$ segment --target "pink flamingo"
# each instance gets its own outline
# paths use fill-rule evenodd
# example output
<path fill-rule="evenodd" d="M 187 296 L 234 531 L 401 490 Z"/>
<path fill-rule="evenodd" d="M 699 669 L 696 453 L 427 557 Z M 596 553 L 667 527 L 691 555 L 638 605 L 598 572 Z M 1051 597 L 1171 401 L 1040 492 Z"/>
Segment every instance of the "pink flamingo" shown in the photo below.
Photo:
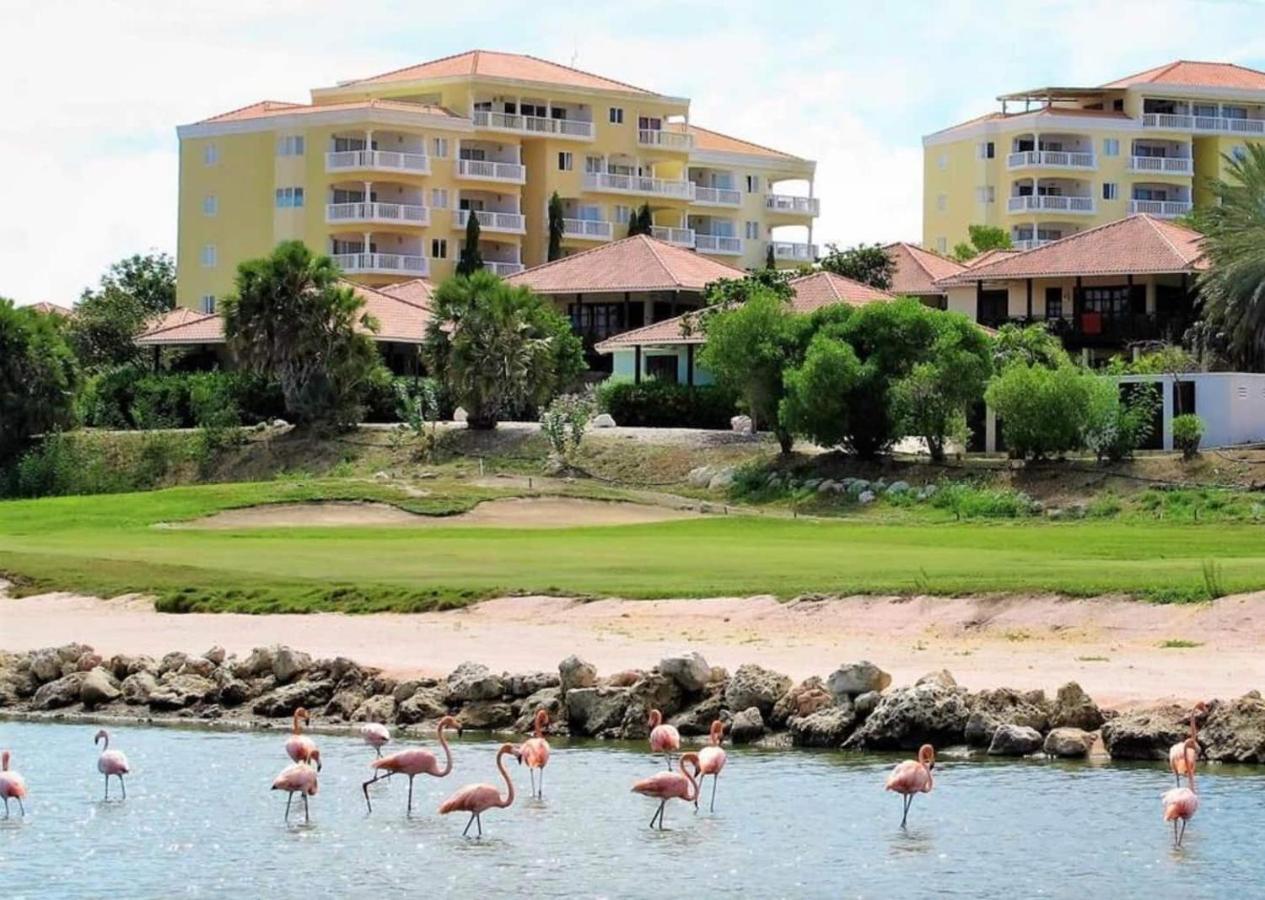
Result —
<path fill-rule="evenodd" d="M 932 773 L 935 763 L 935 749 L 929 744 L 925 744 L 919 749 L 917 759 L 904 761 L 896 765 L 886 780 L 885 789 L 904 795 L 904 806 L 901 827 L 905 828 L 909 810 L 916 793 L 930 793 L 934 785 Z"/>
<path fill-rule="evenodd" d="M 289 757 L 296 763 L 313 763 L 319 773 L 321 767 L 320 751 L 313 740 L 302 733 L 301 719 L 304 724 L 310 723 L 310 714 L 305 708 L 299 707 L 293 713 L 293 728 L 292 733 L 285 743 L 285 750 Z"/>
<path fill-rule="evenodd" d="M 1208 709 L 1207 702 L 1199 701 L 1194 706 L 1190 715 L 1189 725 L 1190 729 L 1189 738 L 1176 743 L 1170 748 L 1169 755 L 1170 768 L 1175 776 L 1177 786 L 1181 787 L 1181 779 L 1186 773 L 1187 748 L 1190 741 L 1195 741 L 1195 756 L 1197 760 L 1199 749 L 1197 739 L 1197 716 Z"/>
<path fill-rule="evenodd" d="M 297 792 L 303 797 L 306 824 L 310 823 L 308 798 L 318 793 L 318 780 L 317 771 L 309 763 L 301 762 L 293 764 L 281 771 L 272 784 L 271 789 L 287 791 L 288 795 L 285 813 L 285 820 L 287 824 L 293 795 Z"/>
<path fill-rule="evenodd" d="M 662 713 L 657 709 L 650 709 L 648 724 L 650 729 L 649 742 L 652 753 L 664 753 L 669 771 L 672 767 L 672 753 L 679 750 L 680 744 L 680 736 L 676 727 L 666 724 L 662 724 Z"/>
<path fill-rule="evenodd" d="M 119 750 L 109 750 L 109 733 L 104 729 L 99 729 L 94 738 L 94 745 L 103 741 L 102 751 L 97 762 L 98 771 L 104 775 L 105 781 L 105 800 L 108 800 L 109 780 L 111 775 L 117 776 L 120 783 L 123 799 L 126 800 L 126 789 L 123 776 L 131 772 L 126 756 Z"/>
<path fill-rule="evenodd" d="M 693 765 L 696 776 L 699 770 L 699 757 L 697 753 L 687 752 L 681 756 L 679 761 L 680 773 L 670 771 L 662 772 L 637 782 L 631 788 L 632 792 L 659 799 L 660 803 L 648 826 L 653 829 L 658 819 L 659 829 L 663 831 L 663 816 L 666 803 L 669 799 L 681 799 L 687 802 L 696 802 L 698 794 L 698 785 L 687 769 L 687 765 Z"/>
<path fill-rule="evenodd" d="M 390 742 L 390 732 L 382 723 L 371 722 L 361 725 L 360 734 L 364 742 L 375 750 L 376 756 L 381 758 L 383 746 Z"/>
<path fill-rule="evenodd" d="M 1195 737 L 1190 737 L 1183 744 L 1184 754 L 1183 767 L 1189 786 L 1170 789 L 1161 797 L 1164 810 L 1164 821 L 1173 823 L 1175 847 L 1180 849 L 1188 821 L 1196 814 L 1199 803 L 1195 782 L 1195 772 L 1198 754 L 1198 745 Z M 1178 820 L 1182 823 L 1179 832 Z"/>
<path fill-rule="evenodd" d="M 505 743 L 498 750 L 496 757 L 496 765 L 507 786 L 507 795 L 502 799 L 497 788 L 489 784 L 473 784 L 462 787 L 442 803 L 438 810 L 441 815 L 457 811 L 470 813 L 470 818 L 461 835 L 466 836 L 471 824 L 477 823 L 478 837 L 482 838 L 481 813 L 492 808 L 508 808 L 513 802 L 515 796 L 514 787 L 503 761 L 505 755 L 518 753 L 513 744 Z"/>
<path fill-rule="evenodd" d="M 699 787 L 701 791 L 702 779 L 709 774 L 713 777 L 713 787 L 710 800 L 709 811 L 714 813 L 714 804 L 716 788 L 718 777 L 727 762 L 727 755 L 722 746 L 724 729 L 724 724 L 720 719 L 713 721 L 710 730 L 710 744 L 698 751 L 699 765 Z M 698 805 L 698 796 L 695 800 L 696 810 Z"/>
<path fill-rule="evenodd" d="M 9 769 L 10 752 L 6 750 L 0 753 L 0 798 L 3 798 L 5 807 L 5 819 L 9 818 L 9 799 L 17 799 L 21 815 L 25 817 L 23 798 L 27 796 L 28 791 L 23 777 L 17 771 Z"/>
<path fill-rule="evenodd" d="M 437 723 L 437 739 L 445 754 L 445 765 L 440 767 L 436 755 L 429 750 L 418 748 L 403 750 L 371 761 L 370 767 L 378 771 L 373 778 L 363 783 L 362 788 L 370 813 L 372 809 L 368 787 L 380 778 L 395 774 L 407 775 L 409 782 L 407 815 L 411 815 L 414 777 L 424 774 L 439 778 L 447 776 L 452 771 L 452 755 L 444 733 L 444 728 L 456 728 L 459 736 L 463 729 L 453 716 L 445 716 Z"/>
<path fill-rule="evenodd" d="M 517 754 L 520 764 L 526 762 L 532 781 L 532 797 L 543 799 L 543 772 L 549 760 L 551 749 L 547 740 L 544 736 L 546 727 L 550 721 L 548 713 L 545 709 L 538 709 L 534 719 L 534 735 L 520 746 Z M 537 788 L 536 772 L 539 768 L 539 788 Z"/>

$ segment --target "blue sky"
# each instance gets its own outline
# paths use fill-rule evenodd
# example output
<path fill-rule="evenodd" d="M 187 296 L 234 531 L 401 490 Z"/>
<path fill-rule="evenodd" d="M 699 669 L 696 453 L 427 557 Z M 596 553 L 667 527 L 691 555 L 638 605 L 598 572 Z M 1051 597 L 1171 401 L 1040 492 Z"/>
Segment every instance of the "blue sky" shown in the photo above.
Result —
<path fill-rule="evenodd" d="M 1044 84 L 1095 84 L 1177 58 L 1223 60 L 1265 69 L 1265 0 L 1013 0 L 951 0 L 896 2 L 837 0 L 690 2 L 502 2 L 437 3 L 432 0 L 292 0 L 199 2 L 160 0 L 2 0 L 6 39 L 0 59 L 0 165 L 12 175 L 0 218 L 0 294 L 22 301 L 72 302 L 112 260 L 134 251 L 175 249 L 177 180 L 175 126 L 260 99 L 307 100 L 307 89 L 477 47 L 529 53 L 692 100 L 691 117 L 697 123 L 819 160 L 817 190 L 824 208 L 814 236 L 821 243 L 920 237 L 921 135 L 996 107 L 996 94 Z"/>

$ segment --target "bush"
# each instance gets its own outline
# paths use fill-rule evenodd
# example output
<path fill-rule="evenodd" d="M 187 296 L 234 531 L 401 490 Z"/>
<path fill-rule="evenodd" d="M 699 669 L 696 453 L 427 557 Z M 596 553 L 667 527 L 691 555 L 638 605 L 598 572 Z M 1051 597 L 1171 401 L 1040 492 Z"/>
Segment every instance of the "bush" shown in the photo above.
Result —
<path fill-rule="evenodd" d="M 653 379 L 638 384 L 626 381 L 607 380 L 598 388 L 598 404 L 601 410 L 610 414 L 618 425 L 637 427 L 678 427 L 728 430 L 730 420 L 737 412 L 735 394 L 715 385 L 692 387 Z"/>
<path fill-rule="evenodd" d="M 582 441 L 586 427 L 594 412 L 595 404 L 592 394 L 566 394 L 555 398 L 541 415 L 541 431 L 549 442 L 553 456 L 561 463 L 568 465 L 572 463 Z"/>
<path fill-rule="evenodd" d="M 1115 462 L 1128 458 L 1151 436 L 1154 428 L 1154 412 L 1159 400 L 1157 391 L 1153 385 L 1132 385 L 1125 399 L 1121 399 L 1121 390 L 1113 381 L 1098 377 L 1091 392 L 1084 438 L 1087 449 L 1093 451 L 1100 462 L 1107 460 Z"/>
<path fill-rule="evenodd" d="M 951 511 L 958 519 L 975 518 L 1016 518 L 1031 515 L 1034 510 L 1033 501 L 1025 493 L 1006 488 L 980 488 L 964 482 L 952 482 L 941 486 L 931 498 L 931 506 Z"/>
<path fill-rule="evenodd" d="M 0 489 L 7 496 L 30 497 L 111 493 L 154 489 L 168 483 L 177 470 L 194 460 L 197 452 L 214 452 L 219 448 L 201 447 L 186 436 L 155 434 L 142 436 L 139 441 L 125 445 L 98 442 L 73 433 L 49 436 L 28 451 L 0 480 Z"/>
<path fill-rule="evenodd" d="M 133 366 L 123 366 L 90 379 L 79 401 L 80 417 L 84 425 L 114 429 L 142 429 L 202 427 L 223 428 L 269 420 L 284 414 L 284 403 L 278 386 L 257 375 L 244 372 L 173 372 L 154 374 Z"/>
<path fill-rule="evenodd" d="M 1089 372 L 1067 364 L 1051 369 L 1041 365 L 1014 362 L 991 381 L 985 395 L 987 402 L 1002 420 L 1002 433 L 1013 457 L 1039 459 L 1059 456 L 1083 447 L 1092 399 L 1102 380 Z"/>
<path fill-rule="evenodd" d="M 66 341 L 59 319 L 25 308 L 16 308 L 11 301 L 0 297 L 0 466 L 17 458 L 35 436 L 71 426 L 74 418 L 74 395 L 79 386 L 78 366 Z"/>
<path fill-rule="evenodd" d="M 1188 460 L 1192 459 L 1197 455 L 1201 441 L 1205 433 L 1205 424 L 1199 416 L 1192 414 L 1185 414 L 1174 417 L 1172 421 L 1173 447 L 1181 451 L 1184 459 Z"/>

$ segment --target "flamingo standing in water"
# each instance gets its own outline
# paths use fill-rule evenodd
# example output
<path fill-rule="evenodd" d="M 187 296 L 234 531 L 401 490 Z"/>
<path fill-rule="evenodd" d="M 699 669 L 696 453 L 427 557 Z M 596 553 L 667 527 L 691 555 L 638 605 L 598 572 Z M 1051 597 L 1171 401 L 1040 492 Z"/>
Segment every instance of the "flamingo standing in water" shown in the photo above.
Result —
<path fill-rule="evenodd" d="M 110 776 L 117 776 L 121 787 L 123 800 L 126 800 L 126 789 L 123 776 L 131 772 L 126 756 L 119 750 L 109 750 L 109 733 L 104 729 L 99 729 L 94 738 L 94 745 L 103 742 L 102 750 L 97 763 L 98 771 L 104 775 L 105 781 L 105 794 L 104 799 L 108 801 L 109 783 Z"/>
<path fill-rule="evenodd" d="M 699 754 L 692 752 L 686 752 L 679 759 L 680 773 L 669 771 L 660 773 L 637 782 L 631 788 L 632 792 L 659 799 L 660 803 L 648 826 L 653 829 L 657 819 L 659 830 L 663 830 L 663 816 L 666 803 L 669 799 L 679 799 L 689 802 L 697 802 L 698 785 L 687 769 L 687 765 L 693 765 L 696 776 L 699 770 Z"/>
<path fill-rule="evenodd" d="M 1195 741 L 1195 756 L 1197 760 L 1199 749 L 1197 739 L 1197 716 L 1208 709 L 1208 705 L 1203 701 L 1198 701 L 1194 706 L 1191 713 L 1189 722 L 1190 730 L 1188 739 L 1176 743 L 1170 748 L 1169 755 L 1170 768 L 1175 776 L 1176 784 L 1180 788 L 1182 776 L 1186 775 L 1187 749 L 1190 741 Z"/>
<path fill-rule="evenodd" d="M 928 793 L 932 791 L 934 784 L 932 773 L 935 763 L 935 749 L 929 744 L 925 744 L 919 749 L 917 759 L 904 761 L 896 765 L 886 780 L 885 789 L 904 795 L 904 806 L 901 827 L 906 827 L 908 813 L 916 793 Z"/>
<path fill-rule="evenodd" d="M 360 734 L 364 742 L 375 750 L 376 756 L 381 758 L 383 746 L 390 742 L 390 733 L 384 724 L 372 722 L 361 725 Z"/>
<path fill-rule="evenodd" d="M 507 788 L 507 795 L 502 799 L 497 788 L 490 784 L 473 784 L 462 787 L 441 804 L 438 811 L 441 815 L 459 811 L 470 813 L 470 818 L 462 832 L 463 837 L 467 835 L 470 825 L 477 823 L 478 837 L 482 838 L 481 813 L 492 808 L 508 808 L 513 802 L 515 796 L 514 787 L 503 761 L 504 756 L 518 752 L 512 744 L 504 743 L 498 750 L 496 757 L 496 766 L 505 781 Z"/>
<path fill-rule="evenodd" d="M 22 816 L 26 816 L 22 799 L 27 796 L 27 788 L 23 778 L 17 771 L 9 769 L 10 752 L 6 750 L 0 753 L 0 798 L 4 799 L 5 813 L 5 819 L 9 818 L 9 799 L 16 799 Z"/>
<path fill-rule="evenodd" d="M 672 767 L 672 753 L 679 750 L 680 744 L 680 736 L 676 727 L 668 724 L 662 724 L 662 715 L 659 709 L 650 709 L 648 724 L 650 729 L 649 742 L 652 753 L 664 753 L 669 771 Z"/>
<path fill-rule="evenodd" d="M 1188 822 L 1197 812 L 1199 802 L 1195 784 L 1195 774 L 1198 752 L 1198 745 L 1195 737 L 1190 737 L 1182 744 L 1184 752 L 1183 766 L 1188 782 L 1188 787 L 1178 787 L 1168 790 L 1162 797 L 1165 821 L 1173 823 L 1175 848 L 1180 848 Z M 1181 823 L 1179 832 L 1179 819 Z"/>
<path fill-rule="evenodd" d="M 296 792 L 301 794 L 304 804 L 305 824 L 310 823 L 308 798 L 318 793 L 318 778 L 317 771 L 310 763 L 300 762 L 293 764 L 281 771 L 272 784 L 271 790 L 282 790 L 288 793 L 285 818 L 287 824 L 293 796 Z"/>
<path fill-rule="evenodd" d="M 709 807 L 709 812 L 714 812 L 714 804 L 716 788 L 718 777 L 727 762 L 727 755 L 722 746 L 724 729 L 724 724 L 720 719 L 713 721 L 710 730 L 710 744 L 698 751 L 699 765 L 699 784 L 700 792 L 703 778 L 709 774 L 714 778 Z M 698 796 L 694 802 L 697 810 L 698 804 Z"/>
<path fill-rule="evenodd" d="M 319 773 L 321 767 L 320 751 L 313 740 L 302 733 L 301 719 L 304 724 L 310 723 L 310 714 L 305 708 L 300 707 L 294 711 L 292 733 L 285 743 L 285 749 L 288 756 L 296 763 L 313 763 Z"/>
<path fill-rule="evenodd" d="M 544 735 L 550 720 L 547 711 L 543 708 L 538 710 L 535 716 L 533 737 L 524 742 L 520 746 L 517 754 L 520 764 L 526 763 L 532 782 L 532 797 L 543 799 L 543 772 L 548 763 L 551 751 L 550 745 Z M 537 789 L 536 770 L 539 770 L 539 787 Z"/>
<path fill-rule="evenodd" d="M 368 787 L 380 778 L 396 774 L 407 775 L 409 782 L 407 809 L 406 814 L 411 815 L 411 809 L 414 777 L 424 774 L 439 778 L 447 776 L 452 771 L 452 754 L 444 734 L 444 728 L 456 728 L 459 736 L 463 729 L 453 716 L 445 716 L 437 724 L 437 739 L 445 754 L 445 765 L 441 768 L 434 753 L 422 748 L 407 749 L 373 760 L 369 766 L 378 771 L 373 778 L 363 783 L 362 788 L 370 813 L 372 809 Z"/>

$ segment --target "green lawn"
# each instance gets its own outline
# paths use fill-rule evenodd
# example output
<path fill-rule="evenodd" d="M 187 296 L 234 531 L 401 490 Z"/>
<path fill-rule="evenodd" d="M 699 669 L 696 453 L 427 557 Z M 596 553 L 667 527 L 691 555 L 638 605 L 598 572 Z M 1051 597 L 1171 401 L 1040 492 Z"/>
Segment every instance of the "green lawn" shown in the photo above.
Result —
<path fill-rule="evenodd" d="M 454 513 L 501 492 L 440 483 L 421 499 L 373 483 L 331 480 L 197 486 L 155 492 L 0 502 L 0 571 L 17 578 L 20 590 L 70 589 L 108 595 L 131 591 L 153 592 L 167 610 L 211 609 L 253 612 L 441 608 L 504 592 L 544 592 L 592 596 L 659 597 L 805 593 L 906 593 L 1053 592 L 1082 596 L 1119 592 L 1155 600 L 1186 601 L 1265 586 L 1265 536 L 1257 526 L 1218 524 L 1189 525 L 1108 521 L 971 523 L 886 523 L 733 516 L 634 526 L 521 531 L 465 527 L 393 528 L 334 528 L 209 531 L 154 528 L 154 523 L 198 517 L 220 509 L 257 503 L 325 498 L 382 500 L 430 514 Z"/>

